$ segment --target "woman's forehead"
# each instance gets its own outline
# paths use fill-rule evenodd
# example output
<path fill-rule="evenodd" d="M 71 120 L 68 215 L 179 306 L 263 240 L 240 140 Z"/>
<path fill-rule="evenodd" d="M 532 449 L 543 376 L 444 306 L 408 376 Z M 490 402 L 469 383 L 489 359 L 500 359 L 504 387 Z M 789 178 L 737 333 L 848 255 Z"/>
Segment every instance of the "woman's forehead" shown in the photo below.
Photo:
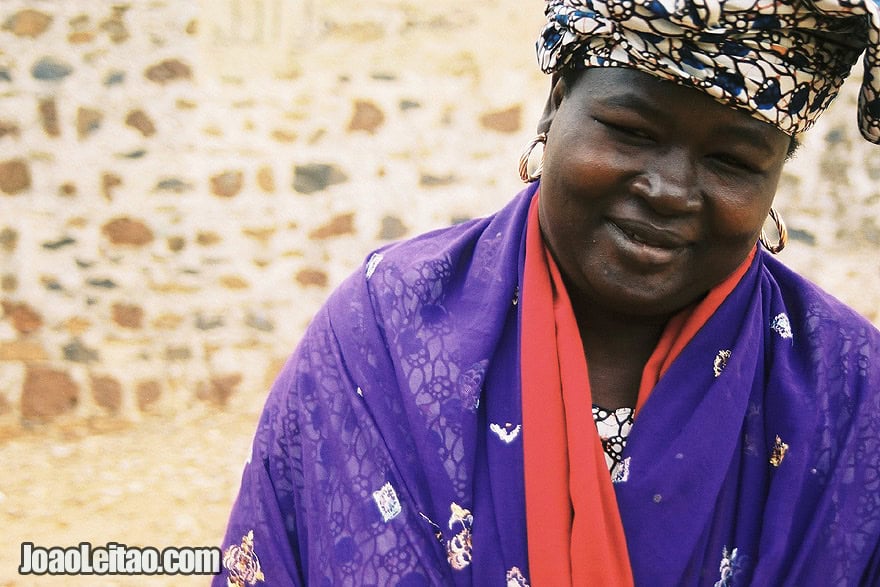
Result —
<path fill-rule="evenodd" d="M 567 117 L 566 125 L 577 125 L 588 122 L 589 117 L 599 110 L 607 115 L 613 112 L 637 114 L 644 120 L 685 129 L 692 129 L 694 134 L 709 136 L 722 136 L 728 141 L 748 143 L 765 148 L 769 155 L 780 149 L 788 149 L 792 139 L 776 127 L 730 104 L 723 104 L 710 96 L 690 87 L 659 79 L 638 70 L 622 67 L 590 68 L 569 73 L 561 78 L 566 85 L 563 102 L 568 101 L 567 108 L 573 108 L 574 117 Z"/>
<path fill-rule="evenodd" d="M 687 112 L 697 109 L 711 113 L 714 117 L 752 132 L 755 136 L 772 135 L 788 138 L 782 131 L 735 105 L 724 104 L 711 96 L 696 89 L 667 80 L 659 79 L 639 70 L 625 67 L 602 67 L 579 70 L 563 77 L 570 86 L 567 91 L 574 99 L 588 99 L 600 102 L 605 106 L 632 109 L 657 118 L 669 117 L 680 111 Z"/>
<path fill-rule="evenodd" d="M 679 0 L 671 3 L 652 0 L 547 0 L 547 23 L 536 45 L 540 67 L 547 73 L 573 68 L 631 67 L 650 73 L 654 77 L 688 85 L 774 125 L 788 135 L 797 135 L 809 129 L 829 105 L 860 54 L 865 53 L 866 72 L 860 98 L 860 129 L 867 140 L 880 144 L 880 36 L 880 8 L 875 0 L 828 0 L 819 4 L 797 0 L 741 0 L 726 3 L 715 0 Z"/>

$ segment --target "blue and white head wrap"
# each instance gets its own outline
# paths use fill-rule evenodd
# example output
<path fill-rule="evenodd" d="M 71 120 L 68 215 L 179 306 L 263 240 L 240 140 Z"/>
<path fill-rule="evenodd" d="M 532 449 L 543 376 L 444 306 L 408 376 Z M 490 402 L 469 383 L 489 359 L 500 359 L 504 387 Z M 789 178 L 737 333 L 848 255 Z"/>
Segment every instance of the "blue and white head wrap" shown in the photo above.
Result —
<path fill-rule="evenodd" d="M 880 144 L 880 2 L 874 0 L 547 0 L 546 15 L 549 20 L 537 43 L 538 61 L 546 74 L 565 68 L 620 66 L 636 68 L 661 78 L 700 89 L 723 103 L 743 110 L 793 136 L 808 130 L 829 105 L 860 55 L 864 52 L 864 77 L 859 98 L 859 127 L 866 140 Z"/>

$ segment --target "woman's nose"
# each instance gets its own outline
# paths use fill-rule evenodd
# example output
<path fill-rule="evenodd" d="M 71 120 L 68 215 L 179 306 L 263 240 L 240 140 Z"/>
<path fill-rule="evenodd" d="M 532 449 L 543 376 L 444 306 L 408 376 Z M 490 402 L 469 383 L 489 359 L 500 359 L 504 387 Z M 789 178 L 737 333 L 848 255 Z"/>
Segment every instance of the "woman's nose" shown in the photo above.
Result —
<path fill-rule="evenodd" d="M 632 180 L 631 186 L 634 192 L 659 214 L 668 215 L 688 214 L 694 212 L 699 208 L 701 200 L 697 183 L 696 167 L 692 159 L 685 150 L 671 149 L 666 152 L 655 156 L 644 166 L 644 170 Z"/>

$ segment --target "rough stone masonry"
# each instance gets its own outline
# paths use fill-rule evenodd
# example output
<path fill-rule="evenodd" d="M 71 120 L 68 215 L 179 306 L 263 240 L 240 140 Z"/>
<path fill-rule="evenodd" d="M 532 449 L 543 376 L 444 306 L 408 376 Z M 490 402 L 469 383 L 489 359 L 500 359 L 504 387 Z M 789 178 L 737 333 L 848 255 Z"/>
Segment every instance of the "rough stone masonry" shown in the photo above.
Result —
<path fill-rule="evenodd" d="M 333 288 L 379 244 L 496 210 L 519 189 L 515 170 L 519 149 L 530 139 L 548 84 L 533 64 L 532 43 L 542 18 L 538 6 L 526 11 L 520 0 L 481 3 L 397 1 L 378 3 L 222 0 L 202 11 L 197 0 L 105 2 L 5 0 L 0 6 L 0 425 L 10 429 L 59 421 L 99 418 L 137 419 L 144 412 L 167 417 L 187 409 L 259 409 L 269 384 L 311 316 Z M 875 253 L 880 240 L 880 155 L 858 137 L 854 121 L 854 84 L 848 84 L 840 102 L 808 137 L 802 155 L 788 167 L 777 202 L 794 237 L 783 257 L 877 322 L 880 262 Z"/>

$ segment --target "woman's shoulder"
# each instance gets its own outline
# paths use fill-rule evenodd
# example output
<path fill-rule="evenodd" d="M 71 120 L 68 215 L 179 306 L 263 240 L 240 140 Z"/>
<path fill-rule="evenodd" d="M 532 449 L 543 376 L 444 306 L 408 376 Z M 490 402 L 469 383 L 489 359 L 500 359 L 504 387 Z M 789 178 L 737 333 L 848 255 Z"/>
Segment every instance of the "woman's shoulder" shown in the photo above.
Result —
<path fill-rule="evenodd" d="M 408 239 L 388 244 L 367 254 L 362 264 L 331 296 L 331 306 L 343 309 L 353 297 L 368 296 L 374 304 L 385 305 L 393 300 L 402 302 L 409 298 L 422 303 L 440 298 L 449 289 L 483 285 L 484 280 L 505 282 L 516 279 L 517 266 L 530 200 L 536 187 L 530 186 L 511 200 L 497 212 L 450 226 L 433 230 Z"/>
<path fill-rule="evenodd" d="M 815 283 L 769 255 L 764 255 L 764 267 L 779 286 L 782 295 L 787 305 L 793 305 L 801 309 L 801 313 L 813 327 L 826 327 L 837 326 L 845 331 L 850 330 L 863 331 L 875 338 L 880 337 L 880 332 L 874 324 L 847 304 Z"/>
<path fill-rule="evenodd" d="M 515 240 L 517 247 L 524 228 L 529 204 L 536 188 L 531 186 L 518 194 L 499 210 L 492 214 L 426 232 L 412 238 L 389 244 L 367 255 L 363 268 L 366 275 L 371 273 L 372 265 L 381 262 L 402 267 L 415 267 L 426 262 L 444 258 L 453 259 L 479 252 L 478 247 L 483 246 L 492 241 L 506 241 Z"/>
<path fill-rule="evenodd" d="M 827 291 L 770 256 L 764 255 L 764 268 L 778 288 L 793 335 L 798 340 L 796 345 L 811 362 L 827 365 L 831 362 L 844 367 L 850 365 L 852 374 L 860 374 L 880 385 L 880 330 L 868 319 Z"/>

